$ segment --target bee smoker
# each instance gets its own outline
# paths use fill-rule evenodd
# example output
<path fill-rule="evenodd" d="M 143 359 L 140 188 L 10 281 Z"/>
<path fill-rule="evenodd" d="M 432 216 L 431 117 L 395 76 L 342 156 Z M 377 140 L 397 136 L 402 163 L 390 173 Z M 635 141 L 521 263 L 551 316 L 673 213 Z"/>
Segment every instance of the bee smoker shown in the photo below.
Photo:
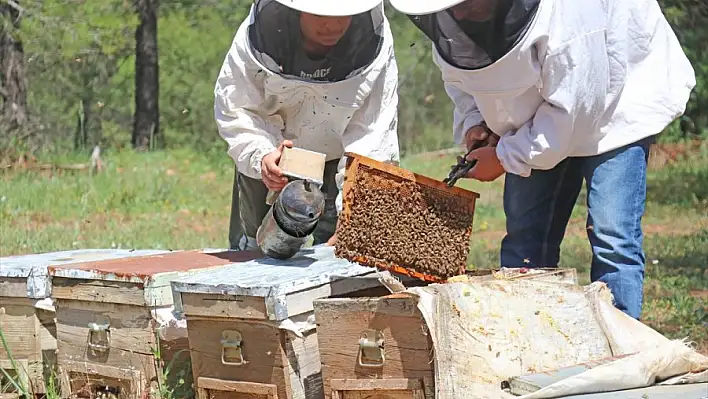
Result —
<path fill-rule="evenodd" d="M 262 222 L 257 232 L 256 238 L 257 244 L 265 255 L 273 258 L 283 260 L 291 258 L 301 249 L 315 229 L 325 207 L 325 198 L 319 184 L 306 179 L 297 179 L 289 182 L 280 192 Z"/>

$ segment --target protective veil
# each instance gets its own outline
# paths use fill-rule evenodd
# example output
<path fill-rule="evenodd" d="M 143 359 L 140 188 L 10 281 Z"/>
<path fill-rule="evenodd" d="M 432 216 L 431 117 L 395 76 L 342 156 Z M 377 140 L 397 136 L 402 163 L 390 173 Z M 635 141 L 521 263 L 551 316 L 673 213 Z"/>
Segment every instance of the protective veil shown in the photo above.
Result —
<path fill-rule="evenodd" d="M 384 15 L 383 3 L 378 0 L 361 0 L 343 3 L 326 0 L 254 0 L 248 17 L 240 26 L 224 59 L 214 90 L 214 114 L 219 133 L 228 145 L 228 153 L 234 159 L 238 172 L 253 179 L 261 179 L 261 163 L 264 156 L 275 150 L 283 140 L 291 140 L 295 147 L 326 154 L 326 161 L 339 160 L 335 181 L 338 191 L 335 211 L 341 211 L 343 178 L 346 162 L 344 152 L 353 152 L 384 162 L 399 162 L 399 147 L 397 134 L 398 74 L 390 26 Z M 302 29 L 319 29 L 317 24 L 299 26 L 302 12 L 315 15 L 302 15 L 303 19 L 319 16 L 352 16 L 343 35 L 323 56 L 315 57 L 304 51 Z"/>
<path fill-rule="evenodd" d="M 300 21 L 300 11 L 273 0 L 255 0 L 253 11 L 253 21 L 248 28 L 248 36 L 255 58 L 273 72 L 286 76 L 311 81 L 337 82 L 345 79 L 352 74 L 370 65 L 380 51 L 383 40 L 383 16 L 382 9 L 378 7 L 352 16 L 346 32 L 332 49 L 322 56 L 316 57 L 305 53 Z"/>
<path fill-rule="evenodd" d="M 624 146 L 660 132 L 683 112 L 696 82 L 694 70 L 656 0 L 610 0 L 585 2 L 573 0 L 390 0 L 393 7 L 405 14 L 432 40 L 433 60 L 440 70 L 446 91 L 453 103 L 453 132 L 456 143 L 462 143 L 467 130 L 483 122 L 501 138 L 496 148 L 497 157 L 507 173 L 528 177 L 532 170 L 550 170 L 566 158 L 598 155 Z"/>
<path fill-rule="evenodd" d="M 420 15 L 408 15 L 411 20 L 434 44 L 441 57 L 450 64 L 460 69 L 476 69 L 485 67 L 499 60 L 513 48 L 527 30 L 541 0 L 470 0 L 438 12 Z"/>

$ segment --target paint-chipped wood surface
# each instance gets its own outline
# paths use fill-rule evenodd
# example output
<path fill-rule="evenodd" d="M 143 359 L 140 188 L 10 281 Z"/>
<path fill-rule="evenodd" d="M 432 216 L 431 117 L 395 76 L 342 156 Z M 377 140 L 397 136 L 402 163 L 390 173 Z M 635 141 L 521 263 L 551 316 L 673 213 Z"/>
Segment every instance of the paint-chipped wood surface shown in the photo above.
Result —
<path fill-rule="evenodd" d="M 202 250 L 198 251 L 185 251 L 93 261 L 56 266 L 49 266 L 48 271 L 53 280 L 54 297 L 61 298 L 86 300 L 113 303 L 143 305 L 154 307 L 173 306 L 175 301 L 171 285 L 172 280 L 194 273 L 202 269 L 212 268 L 253 259 L 261 255 L 259 251 L 235 251 Z"/>
<path fill-rule="evenodd" d="M 322 299 L 315 301 L 314 305 L 325 398 L 357 398 L 364 394 L 371 395 L 379 388 L 373 388 L 369 391 L 356 389 L 352 392 L 340 392 L 331 385 L 332 380 L 405 380 L 423 387 L 426 381 L 431 385 L 434 377 L 432 361 L 432 348 L 423 319 L 416 306 L 415 300 L 408 296 L 392 295 L 378 298 L 352 298 Z M 377 330 L 384 334 L 384 362 L 379 366 L 359 366 L 359 340 L 365 330 Z M 421 393 L 413 388 L 404 392 L 395 392 L 381 398 L 415 398 Z"/>
<path fill-rule="evenodd" d="M 270 320 L 282 321 L 295 315 L 312 311 L 312 301 L 317 298 L 341 295 L 381 285 L 377 278 L 375 269 L 362 266 L 334 256 L 334 247 L 322 245 L 304 249 L 289 260 L 280 260 L 265 258 L 199 271 L 173 281 L 171 286 L 185 298 L 189 294 L 225 295 L 235 297 L 231 308 L 236 309 L 243 303 L 238 301 L 237 297 L 252 297 L 263 298 L 263 303 L 248 305 L 250 309 L 230 316 L 235 317 L 249 317 L 244 314 L 250 311 L 252 315 L 262 310 L 264 306 Z M 176 309 L 181 312 L 194 313 L 198 310 L 192 309 Z M 195 302 L 201 299 L 192 298 Z"/>
<path fill-rule="evenodd" d="M 263 255 L 256 251 L 230 251 L 208 252 L 200 251 L 183 251 L 126 258 L 120 258 L 97 261 L 90 261 L 68 265 L 49 266 L 49 273 L 56 277 L 79 278 L 136 282 L 146 282 L 152 277 L 162 273 L 181 272 L 218 266 L 250 260 Z"/>
<path fill-rule="evenodd" d="M 128 257 L 152 255 L 169 252 L 162 250 L 99 249 L 82 249 L 80 250 L 62 251 L 34 254 L 19 255 L 4 257 L 0 257 L 0 297 L 7 296 L 23 296 L 39 299 L 46 298 L 51 295 L 51 284 L 48 275 L 48 267 L 77 263 Z M 18 282 L 25 284 L 26 288 L 23 292 L 15 287 L 9 287 Z"/>

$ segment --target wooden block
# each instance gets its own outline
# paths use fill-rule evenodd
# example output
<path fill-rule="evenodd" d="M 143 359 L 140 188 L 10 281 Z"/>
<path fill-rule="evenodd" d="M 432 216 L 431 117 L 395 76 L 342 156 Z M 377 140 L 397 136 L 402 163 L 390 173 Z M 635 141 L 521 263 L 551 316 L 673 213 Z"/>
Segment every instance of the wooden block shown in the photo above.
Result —
<path fill-rule="evenodd" d="M 285 176 L 296 179 L 305 179 L 319 184 L 323 184 L 326 156 L 327 155 L 295 147 L 291 148 L 286 147 L 283 151 L 278 165 Z M 266 204 L 273 205 L 279 193 L 275 191 L 269 191 L 266 197 Z"/>
<path fill-rule="evenodd" d="M 283 151 L 278 165 L 286 176 L 301 179 L 306 179 L 323 184 L 326 155 L 324 154 L 298 148 L 289 148 L 285 147 Z"/>
<path fill-rule="evenodd" d="M 432 361 L 432 345 L 423 319 L 416 306 L 416 300 L 405 294 L 370 298 L 334 298 L 315 300 L 314 305 L 325 397 L 335 399 L 372 397 L 371 394 L 380 394 L 382 398 L 433 398 L 434 372 Z M 366 354 L 366 342 L 364 349 L 360 345 L 361 334 L 376 331 L 383 342 L 382 360 L 376 360 L 376 345 L 370 348 L 375 356 Z"/>

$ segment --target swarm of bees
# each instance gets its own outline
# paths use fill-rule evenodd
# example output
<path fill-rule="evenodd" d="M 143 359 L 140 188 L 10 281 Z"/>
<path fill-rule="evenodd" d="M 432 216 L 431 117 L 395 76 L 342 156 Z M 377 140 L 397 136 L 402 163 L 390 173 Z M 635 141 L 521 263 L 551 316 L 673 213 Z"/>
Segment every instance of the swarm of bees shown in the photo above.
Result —
<path fill-rule="evenodd" d="M 340 219 L 340 226 L 337 233 L 337 256 L 375 267 L 389 268 L 394 266 L 443 279 L 459 274 L 465 269 L 473 218 L 465 198 L 456 197 L 437 189 L 378 170 L 360 166 L 354 183 L 344 199 L 347 214 Z"/>

